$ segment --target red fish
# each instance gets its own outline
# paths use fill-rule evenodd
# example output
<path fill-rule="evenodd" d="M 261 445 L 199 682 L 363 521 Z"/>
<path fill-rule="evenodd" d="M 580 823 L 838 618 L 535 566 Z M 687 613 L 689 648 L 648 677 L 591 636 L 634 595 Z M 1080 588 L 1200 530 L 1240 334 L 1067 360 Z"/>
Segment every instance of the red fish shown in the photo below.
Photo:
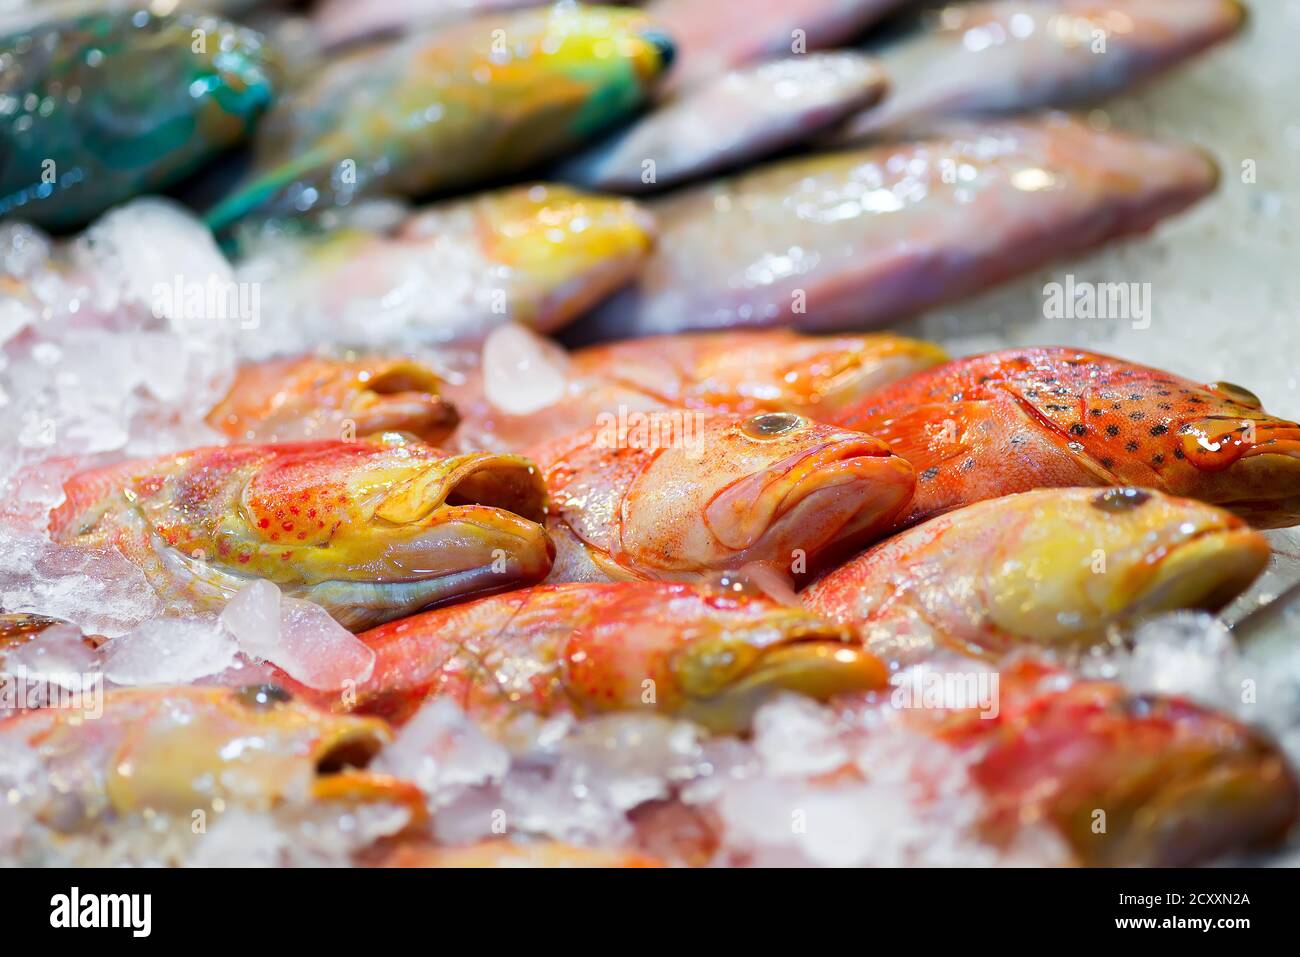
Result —
<path fill-rule="evenodd" d="M 974 709 L 914 710 L 907 714 L 941 740 L 980 754 L 970 772 L 993 806 L 985 823 L 991 837 L 1010 837 L 1023 822 L 1045 820 L 1061 833 L 1081 864 L 1092 866 L 1189 866 L 1231 852 L 1267 846 L 1281 840 L 1296 820 L 1300 793 L 1294 774 L 1273 741 L 1235 720 L 1176 697 L 1133 694 L 1115 682 L 1081 681 L 1071 684 L 1059 672 L 1026 662 L 1001 674 L 998 716 L 991 718 Z"/>
<path fill-rule="evenodd" d="M 282 442 L 303 439 L 362 437 L 391 431 L 409 433 L 434 445 L 446 440 L 459 421 L 455 409 L 438 395 L 441 381 L 433 370 L 413 360 L 378 356 L 344 359 L 309 356 L 242 365 L 226 396 L 207 415 L 206 422 L 238 441 Z"/>
<path fill-rule="evenodd" d="M 750 416 L 682 410 L 602 416 L 596 427 L 539 447 L 530 454 L 541 468 L 553 501 L 546 525 L 556 544 L 557 561 L 549 581 L 596 581 L 645 578 L 694 579 L 753 563 L 768 564 L 799 575 L 878 535 L 900 516 L 911 495 L 914 478 L 909 465 L 872 436 L 815 423 L 793 413 L 773 412 Z"/>
<path fill-rule="evenodd" d="M 1221 505 L 1260 527 L 1283 527 L 1300 522 L 1300 424 L 1269 415 L 1253 392 L 1229 383 L 1199 384 L 1167 372 L 1065 346 L 1009 350 L 956 360 L 901 380 L 841 412 L 834 421 L 882 438 L 917 469 L 917 492 L 907 516 L 907 523 L 984 499 L 1040 487 L 1136 485 Z"/>
<path fill-rule="evenodd" d="M 743 731 L 756 708 L 778 693 L 795 691 L 822 699 L 841 693 L 882 688 L 888 675 L 879 660 L 858 646 L 849 630 L 752 592 L 737 592 L 677 583 L 623 582 L 538 586 L 411 617 L 365 632 L 358 637 L 377 653 L 373 674 L 348 695 L 324 694 L 284 683 L 324 707 L 377 715 L 401 723 L 431 696 L 449 697 L 480 722 L 496 726 L 518 713 L 588 713 L 648 709 L 688 718 L 718 731 Z"/>

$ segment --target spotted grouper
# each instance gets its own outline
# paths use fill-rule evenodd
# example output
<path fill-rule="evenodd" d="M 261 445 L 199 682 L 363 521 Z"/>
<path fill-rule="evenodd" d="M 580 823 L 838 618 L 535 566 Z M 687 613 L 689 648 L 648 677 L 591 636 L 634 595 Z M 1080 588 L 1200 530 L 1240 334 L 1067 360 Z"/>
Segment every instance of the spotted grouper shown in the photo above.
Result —
<path fill-rule="evenodd" d="M 910 522 L 984 499 L 1042 487 L 1136 485 L 1209 502 L 1230 509 L 1259 527 L 1283 527 L 1300 522 L 1300 424 L 1265 413 L 1259 398 L 1245 388 L 1225 382 L 1202 385 L 1168 372 L 1063 346 L 1009 350 L 955 360 L 900 380 L 842 411 L 834 420 L 884 439 L 916 468 L 919 486 L 906 520 Z"/>

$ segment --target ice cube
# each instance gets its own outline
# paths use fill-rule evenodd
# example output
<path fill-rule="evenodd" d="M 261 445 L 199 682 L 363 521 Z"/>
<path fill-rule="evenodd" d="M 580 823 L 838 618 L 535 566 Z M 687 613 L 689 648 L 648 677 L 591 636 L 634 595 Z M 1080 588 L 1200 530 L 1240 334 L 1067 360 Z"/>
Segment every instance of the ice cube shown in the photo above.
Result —
<path fill-rule="evenodd" d="M 569 361 L 563 350 L 553 343 L 519 324 L 509 323 L 492 331 L 484 342 L 482 350 L 482 371 L 484 396 L 490 404 L 499 410 L 510 414 L 521 415 L 538 411 L 564 398 L 567 386 Z"/>
<path fill-rule="evenodd" d="M 104 671 L 109 680 L 120 685 L 184 684 L 221 672 L 233 664 L 237 651 L 235 640 L 215 617 L 201 618 L 158 618 L 142 623 L 130 632 L 112 639 L 102 648 L 105 654 Z"/>
<path fill-rule="evenodd" d="M 489 738 L 454 702 L 444 699 L 433 699 L 424 705 L 402 728 L 396 737 L 373 762 L 372 767 L 413 781 L 429 794 L 434 803 L 444 802 L 466 788 L 501 780 L 510 765 L 510 756 L 506 749 Z"/>
<path fill-rule="evenodd" d="M 246 654 L 269 661 L 282 669 L 291 677 L 309 687 L 320 690 L 335 690 L 345 687 L 348 682 L 359 683 L 370 677 L 376 660 L 374 652 L 337 622 L 321 607 L 311 602 L 283 596 L 273 583 L 257 580 L 243 587 L 231 600 L 221 614 L 222 621 Z"/>

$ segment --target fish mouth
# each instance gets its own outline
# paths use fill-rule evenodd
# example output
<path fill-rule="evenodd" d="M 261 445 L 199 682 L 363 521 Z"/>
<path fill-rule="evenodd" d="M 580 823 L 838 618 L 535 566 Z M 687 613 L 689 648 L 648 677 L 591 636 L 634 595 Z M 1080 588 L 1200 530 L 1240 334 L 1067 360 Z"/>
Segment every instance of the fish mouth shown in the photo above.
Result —
<path fill-rule="evenodd" d="M 354 414 L 358 433 L 364 435 L 386 432 L 407 432 L 426 442 L 436 444 L 447 438 L 459 423 L 460 417 L 454 406 L 437 395 L 443 382 L 433 371 L 416 362 L 399 360 L 372 371 L 365 371 L 357 377 L 362 390 Z"/>
<path fill-rule="evenodd" d="M 543 525 L 547 507 L 547 490 L 537 466 L 522 456 L 473 453 L 430 464 L 411 478 L 388 490 L 374 509 L 372 521 L 344 542 L 334 542 L 323 552 L 339 551 L 321 577 L 304 589 L 303 596 L 321 604 L 344 626 L 358 631 L 445 602 L 540 582 L 549 573 L 556 551 Z"/>
<path fill-rule="evenodd" d="M 387 725 L 375 718 L 349 718 L 333 719 L 328 728 L 314 743 L 310 753 L 314 774 L 311 787 L 311 797 L 316 800 L 339 801 L 356 804 L 365 803 L 393 803 L 407 808 L 412 814 L 411 824 L 423 821 L 426 809 L 422 795 L 417 786 L 394 776 L 369 770 L 369 765 L 391 738 Z"/>
<path fill-rule="evenodd" d="M 1300 788 L 1276 747 L 1262 735 L 1249 730 L 1231 753 L 1173 754 L 1133 781 L 1117 780 L 1118 787 L 1070 814 L 1069 841 L 1084 866 L 1143 866 L 1176 867 L 1193 866 L 1235 849 L 1262 848 L 1284 838 L 1300 809 Z M 1111 834 L 1099 841 L 1091 826 L 1093 805 L 1115 807 L 1117 820 Z M 1225 735 L 1236 736 L 1239 732 L 1226 730 Z"/>
<path fill-rule="evenodd" d="M 884 443 L 865 435 L 830 443 L 818 449 L 794 455 L 762 471 L 736 481 L 719 493 L 705 510 L 706 525 L 721 544 L 741 554 L 769 543 L 775 548 L 787 543 L 810 554 L 831 542 L 857 539 L 887 524 L 906 507 L 914 489 L 914 476 L 911 466 Z M 783 553 L 774 557 L 784 560 L 789 556 Z"/>
<path fill-rule="evenodd" d="M 888 684 L 887 666 L 858 643 L 846 628 L 824 623 L 793 610 L 801 621 L 785 639 L 763 646 L 733 635 L 715 639 L 702 639 L 676 652 L 672 660 L 672 669 L 685 698 L 674 710 L 677 716 L 696 722 L 715 733 L 742 733 L 750 728 L 755 711 L 779 693 L 799 693 L 822 702 L 839 695 L 880 689 Z"/>
<path fill-rule="evenodd" d="M 1243 527 L 1207 529 L 1176 545 L 1159 560 L 1152 576 L 1143 583 L 1140 595 L 1130 608 L 1132 613 L 1147 614 L 1184 609 L 1198 609 L 1212 612 L 1221 609 L 1249 587 L 1267 565 L 1271 551 L 1268 541 L 1256 531 Z"/>

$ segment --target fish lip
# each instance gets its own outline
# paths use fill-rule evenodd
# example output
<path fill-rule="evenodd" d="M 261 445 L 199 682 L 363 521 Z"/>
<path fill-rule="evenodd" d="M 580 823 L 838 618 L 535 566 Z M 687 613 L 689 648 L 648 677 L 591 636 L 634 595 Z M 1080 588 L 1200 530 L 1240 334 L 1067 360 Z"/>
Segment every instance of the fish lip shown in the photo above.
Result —
<path fill-rule="evenodd" d="M 465 559 L 434 573 L 417 571 L 380 577 L 373 573 L 356 578 L 332 578 L 311 584 L 300 593 L 325 607 L 339 623 L 353 631 L 364 630 L 404 616 L 449 603 L 458 602 L 541 582 L 551 571 L 557 548 L 542 524 L 495 510 L 490 524 L 483 524 L 482 506 L 453 507 L 441 516 L 434 529 L 446 532 L 449 526 L 471 526 L 483 534 L 475 535 L 476 545 L 465 550 Z M 418 553 L 419 544 L 412 544 L 406 556 L 386 556 L 388 566 Z M 444 562 L 460 556 L 450 552 L 438 552 L 436 558 Z M 502 515 L 511 520 L 503 525 Z M 458 537 L 471 538 L 462 532 Z"/>
<path fill-rule="evenodd" d="M 1154 577 L 1144 584 L 1140 595 L 1130 608 L 1130 614 L 1139 615 L 1143 613 L 1188 608 L 1217 611 L 1241 594 L 1266 567 L 1271 551 L 1268 541 L 1244 523 L 1238 526 L 1229 525 L 1206 528 L 1175 544 L 1156 564 Z"/>
<path fill-rule="evenodd" d="M 404 807 L 412 814 L 407 826 L 423 821 L 426 810 L 422 794 L 416 785 L 395 776 L 371 770 L 370 765 L 392 738 L 388 725 L 377 717 L 338 717 L 313 744 L 309 754 L 314 774 L 311 785 L 311 796 L 314 800 L 345 801 L 356 803 L 393 803 Z"/>
<path fill-rule="evenodd" d="M 910 469 L 886 444 L 866 435 L 839 439 L 818 448 L 794 454 L 760 473 L 744 476 L 717 493 L 704 511 L 705 524 L 718 541 L 728 548 L 739 551 L 753 547 L 780 520 L 812 495 L 840 486 L 860 482 L 870 485 L 897 469 L 898 477 Z M 748 520 L 740 527 L 728 526 L 728 507 L 736 497 L 750 494 L 754 505 L 744 511 Z M 907 503 L 898 502 L 898 511 Z"/>
<path fill-rule="evenodd" d="M 676 710 L 677 715 L 697 723 L 716 733 L 740 733 L 748 730 L 754 714 L 766 701 L 783 692 L 801 694 L 822 702 L 839 695 L 878 690 L 888 684 L 888 670 L 884 663 L 854 639 L 846 629 L 829 625 L 759 649 L 757 657 L 739 676 L 712 695 L 690 695 Z"/>
<path fill-rule="evenodd" d="M 453 495 L 472 496 L 479 500 L 476 504 L 497 508 L 539 523 L 545 519 L 548 494 L 540 470 L 533 461 L 520 455 L 476 452 L 430 463 L 416 475 L 387 492 L 374 510 L 374 518 L 397 526 L 425 522 L 446 506 Z M 483 480 L 497 478 L 500 488 L 494 488 Z"/>

